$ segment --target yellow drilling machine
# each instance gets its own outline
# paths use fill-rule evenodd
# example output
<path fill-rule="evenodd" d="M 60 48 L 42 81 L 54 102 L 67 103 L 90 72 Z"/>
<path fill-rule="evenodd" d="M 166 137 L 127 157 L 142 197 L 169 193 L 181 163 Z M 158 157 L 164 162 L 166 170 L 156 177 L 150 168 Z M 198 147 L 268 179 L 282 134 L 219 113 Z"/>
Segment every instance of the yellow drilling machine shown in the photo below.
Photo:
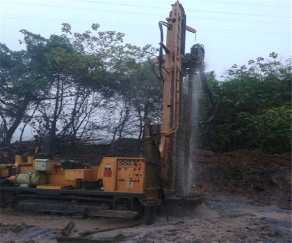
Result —
<path fill-rule="evenodd" d="M 199 44 L 193 45 L 189 53 L 185 53 L 186 30 L 195 34 L 196 30 L 186 25 L 186 14 L 181 4 L 178 1 L 172 5 L 172 9 L 165 22 L 159 22 L 161 35 L 159 56 L 154 60 L 160 71 L 160 77 L 163 83 L 163 99 L 162 124 L 151 124 L 150 119 L 145 119 L 144 130 L 144 138 L 145 148 L 143 157 L 104 157 L 98 167 L 88 168 L 76 161 L 54 159 L 44 153 L 29 157 L 25 163 L 20 156 L 16 155 L 14 164 L 0 164 L 1 178 L 0 188 L 2 205 L 9 205 L 13 208 L 22 212 L 30 211 L 37 213 L 59 213 L 83 216 L 134 218 L 143 214 L 146 223 L 154 222 L 157 208 L 164 205 L 169 200 L 175 200 L 183 205 L 190 204 L 198 204 L 202 201 L 197 195 L 193 195 L 191 187 L 192 167 L 189 162 L 191 158 L 189 151 L 192 141 L 190 137 L 192 105 L 192 77 L 195 72 L 202 69 L 204 58 L 204 47 Z M 163 28 L 166 33 L 166 43 L 163 42 Z"/>

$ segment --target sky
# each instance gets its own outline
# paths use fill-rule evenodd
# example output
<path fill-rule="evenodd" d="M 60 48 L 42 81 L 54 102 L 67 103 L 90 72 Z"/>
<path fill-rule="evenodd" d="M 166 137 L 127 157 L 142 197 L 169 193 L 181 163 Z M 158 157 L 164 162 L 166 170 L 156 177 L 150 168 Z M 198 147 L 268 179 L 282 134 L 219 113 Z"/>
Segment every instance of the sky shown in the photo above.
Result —
<path fill-rule="evenodd" d="M 181 0 L 180 2 L 183 6 L 187 16 L 187 25 L 197 30 L 196 35 L 188 32 L 186 40 L 186 52 L 189 52 L 190 47 L 196 43 L 204 44 L 206 53 L 205 60 L 207 67 L 207 71 L 215 71 L 217 77 L 221 75 L 235 63 L 239 65 L 244 65 L 250 60 L 260 56 L 266 58 L 272 52 L 276 52 L 284 60 L 292 55 L 291 46 L 292 29 L 291 24 L 292 11 L 291 0 L 200 0 Z M 25 29 L 33 33 L 48 37 L 52 34 L 61 34 L 61 23 L 70 23 L 73 32 L 83 32 L 91 29 L 91 23 L 97 23 L 101 25 L 100 31 L 118 31 L 125 34 L 125 41 L 141 47 L 150 44 L 158 48 L 160 39 L 158 21 L 165 21 L 175 0 L 65 0 L 0 0 L 0 42 L 5 43 L 11 50 L 19 50 L 23 48 L 18 41 L 23 38 L 19 31 Z"/>

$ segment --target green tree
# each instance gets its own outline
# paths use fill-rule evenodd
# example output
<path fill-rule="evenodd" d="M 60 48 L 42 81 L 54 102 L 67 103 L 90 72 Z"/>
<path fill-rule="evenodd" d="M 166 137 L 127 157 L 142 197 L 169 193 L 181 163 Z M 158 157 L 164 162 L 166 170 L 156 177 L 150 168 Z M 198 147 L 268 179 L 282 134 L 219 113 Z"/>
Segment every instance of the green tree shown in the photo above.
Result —
<path fill-rule="evenodd" d="M 4 44 L 0 44 L 0 78 L 1 82 L 0 89 L 0 116 L 3 122 L 6 133 L 5 143 L 9 144 L 14 133 L 25 117 L 30 117 L 31 113 L 27 112 L 35 107 L 44 99 L 46 99 L 46 95 L 49 88 L 48 78 L 41 72 L 35 68 L 37 64 L 32 59 L 27 51 L 12 51 Z"/>
<path fill-rule="evenodd" d="M 205 144 L 209 144 L 209 147 L 216 150 L 225 151 L 236 149 L 250 149 L 261 148 L 267 152 L 282 152 L 287 151 L 290 143 L 291 133 L 287 121 L 290 107 L 286 105 L 291 103 L 291 58 L 284 62 L 278 61 L 276 53 L 271 53 L 269 61 L 259 57 L 256 61 L 250 60 L 247 65 L 239 67 L 235 64 L 227 73 L 225 80 L 221 82 L 217 81 L 212 81 L 212 88 L 219 107 L 218 114 L 214 124 L 208 135 L 208 139 Z M 279 120 L 272 121 L 268 116 L 272 112 L 275 117 L 279 117 Z M 282 136 L 280 145 L 275 141 L 280 138 L 279 132 Z"/>
<path fill-rule="evenodd" d="M 1 47 L 1 94 L 0 100 L 1 104 L 1 116 L 7 131 L 7 144 L 11 139 L 13 134 L 21 122 L 29 123 L 41 137 L 48 132 L 56 140 L 69 137 L 73 145 L 77 139 L 83 139 L 93 135 L 93 131 L 103 127 L 101 116 L 106 115 L 109 105 L 112 105 L 113 99 L 117 103 L 127 102 L 132 108 L 136 103 L 129 99 L 129 91 L 145 82 L 145 77 L 142 81 L 142 67 L 147 59 L 154 54 L 155 49 L 148 45 L 142 48 L 123 42 L 124 33 L 112 31 L 99 31 L 99 24 L 92 24 L 92 31 L 87 31 L 83 33 L 72 33 L 70 24 L 63 24 L 63 35 L 51 35 L 48 39 L 25 30 L 21 31 L 24 37 L 21 43 L 25 45 L 26 50 L 19 52 L 10 51 L 3 43 Z M 129 90 L 124 88 L 129 86 Z"/>
<path fill-rule="evenodd" d="M 273 153 L 279 153 L 286 152 L 291 150 L 291 138 L 292 140 L 291 131 L 291 125 L 292 117 L 291 104 L 285 104 L 279 107 L 268 109 L 261 115 L 259 115 L 255 121 L 253 122 L 257 124 L 253 125 L 258 128 L 258 138 L 259 146 L 263 151 Z"/>

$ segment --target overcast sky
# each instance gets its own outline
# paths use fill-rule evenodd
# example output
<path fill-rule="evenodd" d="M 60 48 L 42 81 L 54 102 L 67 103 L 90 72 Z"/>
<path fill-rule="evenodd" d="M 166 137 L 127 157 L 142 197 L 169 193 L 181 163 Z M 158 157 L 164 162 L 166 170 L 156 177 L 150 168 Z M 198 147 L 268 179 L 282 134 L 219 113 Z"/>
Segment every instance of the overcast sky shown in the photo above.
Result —
<path fill-rule="evenodd" d="M 181 0 L 187 16 L 187 24 L 197 30 L 196 39 L 194 34 L 187 33 L 186 51 L 189 51 L 190 46 L 195 43 L 205 44 L 206 56 L 205 60 L 209 71 L 214 69 L 219 76 L 235 63 L 241 65 L 246 64 L 248 60 L 261 56 L 267 58 L 270 52 L 277 52 L 284 60 L 291 55 L 291 0 L 269 0 L 265 1 L 249 0 Z M 99 23 L 102 31 L 111 30 L 126 33 L 125 41 L 141 47 L 149 43 L 158 48 L 159 36 L 158 21 L 165 20 L 175 0 L 72 0 L 0 0 L 1 8 L 1 37 L 0 41 L 13 50 L 24 48 L 17 43 L 22 37 L 18 30 L 24 29 L 48 38 L 50 34 L 61 34 L 61 23 L 70 23 L 74 32 L 82 32 L 90 29 L 92 23 Z"/>

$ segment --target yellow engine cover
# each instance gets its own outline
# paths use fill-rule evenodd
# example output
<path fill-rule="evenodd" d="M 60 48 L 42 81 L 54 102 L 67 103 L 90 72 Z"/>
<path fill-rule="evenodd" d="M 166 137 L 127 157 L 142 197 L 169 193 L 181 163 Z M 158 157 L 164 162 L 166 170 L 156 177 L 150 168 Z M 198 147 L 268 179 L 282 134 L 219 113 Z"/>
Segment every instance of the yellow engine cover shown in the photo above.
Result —
<path fill-rule="evenodd" d="M 85 181 L 90 181 L 94 180 L 94 174 L 92 169 L 66 169 L 65 172 L 65 180 L 74 181 L 77 179 L 81 179 Z"/>
<path fill-rule="evenodd" d="M 101 179 L 103 181 L 104 191 L 107 192 L 129 192 L 142 193 L 144 192 L 145 172 L 145 164 L 143 158 L 111 157 L 104 157 L 99 168 L 98 175 L 98 179 Z"/>
<path fill-rule="evenodd" d="M 4 168 L 0 168 L 0 178 L 8 177 L 9 175 L 9 170 L 10 169 L 6 168 L 2 167 Z"/>

